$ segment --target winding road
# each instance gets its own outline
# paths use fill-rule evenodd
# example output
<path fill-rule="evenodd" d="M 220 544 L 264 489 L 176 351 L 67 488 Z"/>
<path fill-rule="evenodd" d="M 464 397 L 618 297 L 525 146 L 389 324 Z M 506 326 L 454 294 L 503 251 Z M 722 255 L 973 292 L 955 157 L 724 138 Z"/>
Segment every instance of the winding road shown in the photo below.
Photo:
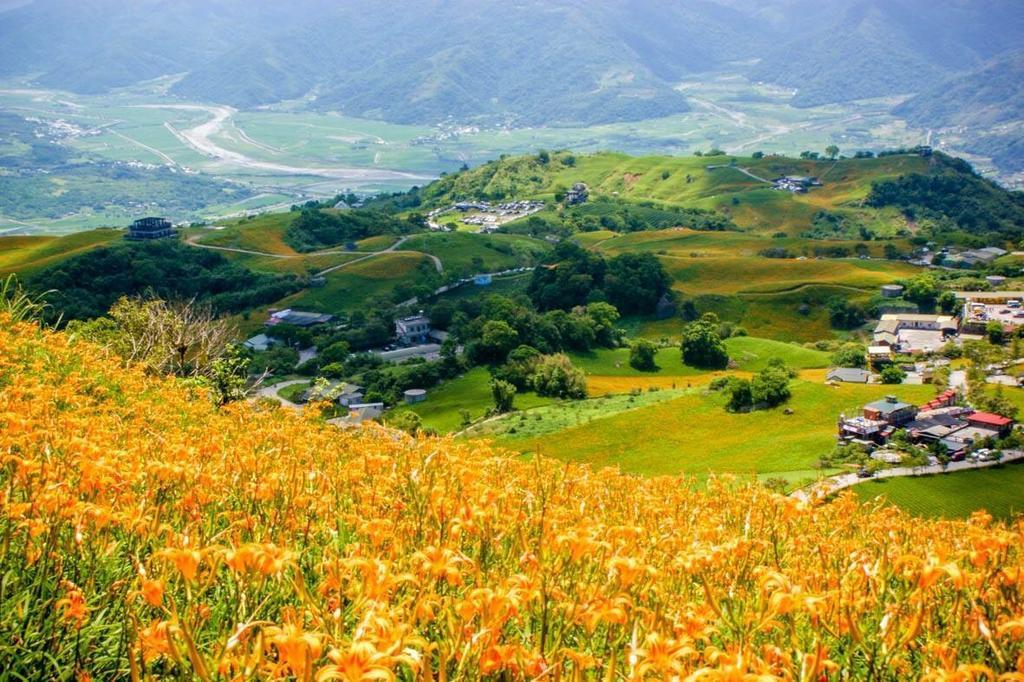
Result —
<path fill-rule="evenodd" d="M 966 460 L 952 463 L 915 467 L 895 467 L 878 471 L 873 477 L 861 478 L 855 473 L 841 474 L 824 479 L 808 487 L 790 493 L 791 497 L 805 501 L 814 497 L 830 495 L 855 485 L 882 478 L 917 477 L 951 473 L 959 471 L 989 468 L 997 465 L 1024 460 L 1024 451 L 1016 450 L 1006 450 L 1000 460 L 975 462 Z"/>

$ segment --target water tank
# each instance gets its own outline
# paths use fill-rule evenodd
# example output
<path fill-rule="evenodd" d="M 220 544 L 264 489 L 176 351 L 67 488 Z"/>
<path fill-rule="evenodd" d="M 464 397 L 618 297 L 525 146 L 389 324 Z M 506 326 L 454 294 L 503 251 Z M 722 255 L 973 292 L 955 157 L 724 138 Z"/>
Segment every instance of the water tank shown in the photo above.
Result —
<path fill-rule="evenodd" d="M 423 389 L 409 389 L 404 392 L 404 399 L 407 404 L 413 404 L 425 401 L 427 397 L 427 392 Z"/>
<path fill-rule="evenodd" d="M 902 296 L 905 288 L 901 285 L 891 284 L 881 286 L 881 293 L 883 297 L 890 298 L 898 298 Z"/>

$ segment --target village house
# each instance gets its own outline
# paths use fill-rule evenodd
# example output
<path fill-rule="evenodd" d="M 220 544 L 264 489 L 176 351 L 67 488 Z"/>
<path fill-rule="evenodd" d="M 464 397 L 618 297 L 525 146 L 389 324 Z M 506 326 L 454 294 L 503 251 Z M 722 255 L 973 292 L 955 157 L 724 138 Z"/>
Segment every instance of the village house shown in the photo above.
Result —
<path fill-rule="evenodd" d="M 953 268 L 971 268 L 991 263 L 996 259 L 1007 254 L 1007 251 L 998 247 L 987 247 L 979 249 L 975 249 L 948 255 L 942 260 L 942 265 Z"/>
<path fill-rule="evenodd" d="M 254 351 L 261 352 L 265 351 L 278 343 L 278 340 L 261 333 L 254 336 L 248 339 L 242 344 L 244 347 Z"/>
<path fill-rule="evenodd" d="M 817 178 L 801 176 L 783 176 L 773 180 L 773 189 L 781 191 L 788 191 L 794 193 L 805 193 L 812 187 L 821 186 L 821 182 Z"/>
<path fill-rule="evenodd" d="M 1001 439 L 1010 434 L 1014 421 L 1004 416 L 980 411 L 956 404 L 958 395 L 955 389 L 948 389 L 919 408 L 899 401 L 894 395 L 865 405 L 861 415 L 851 418 L 839 415 L 839 440 L 845 443 L 857 444 L 869 449 L 887 444 L 897 430 L 903 429 L 911 442 L 923 447 L 931 447 L 939 443 L 951 459 L 958 460 L 983 443 Z"/>
<path fill-rule="evenodd" d="M 395 321 L 395 334 L 400 343 L 404 345 L 413 345 L 427 343 L 431 333 L 430 320 L 421 313 L 420 314 L 399 319 Z"/>
<path fill-rule="evenodd" d="M 956 334 L 958 329 L 956 319 L 952 316 L 909 313 L 890 313 L 882 316 L 873 333 L 873 346 L 886 346 L 899 353 L 909 353 L 936 352 L 950 338 Z"/>
<path fill-rule="evenodd" d="M 827 381 L 841 383 L 853 383 L 866 384 L 870 382 L 872 378 L 871 372 L 867 370 L 859 368 L 834 368 L 829 370 L 826 376 Z"/>

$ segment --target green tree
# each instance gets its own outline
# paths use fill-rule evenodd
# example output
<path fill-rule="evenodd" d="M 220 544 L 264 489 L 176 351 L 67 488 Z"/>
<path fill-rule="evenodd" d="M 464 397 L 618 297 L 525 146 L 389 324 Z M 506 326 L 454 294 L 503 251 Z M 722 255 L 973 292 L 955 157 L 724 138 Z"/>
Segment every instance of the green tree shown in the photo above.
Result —
<path fill-rule="evenodd" d="M 488 361 L 501 361 L 515 345 L 518 339 L 518 332 L 503 320 L 490 320 L 483 325 L 477 351 L 481 359 Z"/>
<path fill-rule="evenodd" d="M 706 369 L 724 369 L 728 364 L 729 359 L 727 351 L 719 333 L 720 322 L 718 316 L 712 313 L 705 313 L 701 318 L 687 325 L 683 330 L 681 348 L 683 364 Z"/>
<path fill-rule="evenodd" d="M 908 300 L 912 301 L 926 308 L 931 307 L 935 302 L 939 294 L 939 286 L 935 277 L 929 273 L 924 273 L 910 280 L 906 285 L 904 297 Z"/>
<path fill-rule="evenodd" d="M 844 367 L 863 368 L 867 366 L 866 348 L 860 344 L 853 343 L 846 344 L 834 353 L 831 359 L 832 364 L 837 367 Z"/>
<path fill-rule="evenodd" d="M 495 411 L 500 414 L 508 413 L 513 409 L 515 396 L 517 392 L 516 386 L 506 381 L 498 379 L 493 379 L 490 383 L 490 387 L 495 407 Z"/>
<path fill-rule="evenodd" d="M 726 405 L 726 409 L 732 412 L 739 412 L 751 410 L 754 403 L 751 382 L 744 378 L 731 377 L 728 382 L 725 388 L 725 392 L 728 397 L 728 401 Z"/>
<path fill-rule="evenodd" d="M 568 356 L 561 354 L 557 354 L 542 357 L 538 362 L 531 381 L 533 388 L 539 395 L 562 398 L 581 399 L 587 397 L 587 392 L 585 376 L 581 370 L 573 366 Z"/>
<path fill-rule="evenodd" d="M 839 156 L 840 151 L 839 147 L 833 144 L 826 147 L 825 152 L 826 156 L 830 159 L 834 159 Z"/>
<path fill-rule="evenodd" d="M 883 384 L 901 384 L 907 375 L 905 373 L 898 365 L 892 364 L 884 368 L 880 373 L 881 379 Z"/>
<path fill-rule="evenodd" d="M 946 314 L 952 314 L 958 309 L 958 301 L 954 292 L 950 291 L 944 291 L 937 297 L 937 305 L 942 312 Z"/>
<path fill-rule="evenodd" d="M 779 405 L 788 400 L 791 395 L 789 384 L 791 376 L 789 371 L 782 363 L 777 363 L 759 372 L 750 382 L 751 397 L 753 404 L 774 407 Z"/>
<path fill-rule="evenodd" d="M 655 371 L 657 367 L 655 360 L 658 349 L 654 343 L 647 339 L 639 338 L 632 343 L 630 347 L 630 357 L 629 362 L 631 367 L 640 371 Z"/>
<path fill-rule="evenodd" d="M 1000 322 L 993 320 L 988 322 L 985 329 L 988 340 L 991 344 L 1000 345 L 1004 342 L 1005 338 L 1004 328 Z"/>
<path fill-rule="evenodd" d="M 387 420 L 387 425 L 395 429 L 407 432 L 411 435 L 415 435 L 422 429 L 422 419 L 419 414 L 411 411 L 402 411 Z"/>

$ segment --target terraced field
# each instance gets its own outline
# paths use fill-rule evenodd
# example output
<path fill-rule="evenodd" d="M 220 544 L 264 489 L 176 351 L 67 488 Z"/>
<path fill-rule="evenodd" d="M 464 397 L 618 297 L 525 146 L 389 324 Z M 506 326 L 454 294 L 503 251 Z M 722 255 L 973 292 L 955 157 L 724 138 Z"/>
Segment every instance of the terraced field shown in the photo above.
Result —
<path fill-rule="evenodd" d="M 976 511 L 983 509 L 998 519 L 1008 519 L 1024 513 L 1024 464 L 1011 464 L 988 469 L 964 471 L 931 477 L 879 479 L 854 486 L 853 490 L 864 500 L 879 498 L 921 517 L 964 518 Z"/>

